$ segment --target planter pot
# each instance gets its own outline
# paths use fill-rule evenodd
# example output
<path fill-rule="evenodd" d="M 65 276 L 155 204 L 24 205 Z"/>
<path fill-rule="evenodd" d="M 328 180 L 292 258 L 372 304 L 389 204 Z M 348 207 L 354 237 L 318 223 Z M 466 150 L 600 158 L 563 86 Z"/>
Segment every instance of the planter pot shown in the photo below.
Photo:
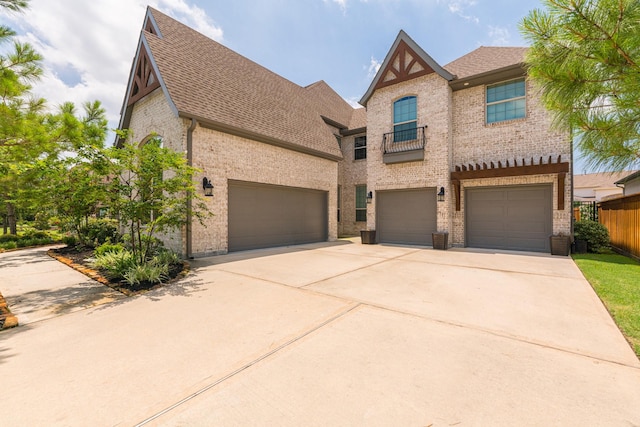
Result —
<path fill-rule="evenodd" d="M 576 239 L 574 242 L 574 253 L 580 253 L 578 254 L 587 253 L 588 247 L 587 242 L 586 240 L 582 240 Z"/>
<path fill-rule="evenodd" d="M 569 255 L 570 251 L 571 244 L 569 236 L 550 236 L 550 246 L 552 255 L 567 256 Z"/>
<path fill-rule="evenodd" d="M 361 243 L 364 244 L 375 244 L 376 242 L 376 231 L 374 230 L 361 230 Z"/>
<path fill-rule="evenodd" d="M 442 250 L 446 250 L 448 247 L 448 232 L 440 232 L 436 233 L 432 233 L 432 244 L 434 249 Z"/>

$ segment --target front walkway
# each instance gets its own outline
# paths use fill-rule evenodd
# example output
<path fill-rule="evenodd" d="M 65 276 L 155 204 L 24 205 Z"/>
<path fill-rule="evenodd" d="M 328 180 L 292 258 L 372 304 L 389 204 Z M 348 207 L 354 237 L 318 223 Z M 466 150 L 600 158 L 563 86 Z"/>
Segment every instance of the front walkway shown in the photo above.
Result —
<path fill-rule="evenodd" d="M 183 281 L 139 296 L 0 332 L 0 376 L 7 392 L 0 400 L 3 422 L 9 425 L 394 425 L 438 426 L 461 425 L 639 425 L 640 417 L 640 363 L 571 259 L 537 254 L 460 250 L 436 251 L 425 248 L 371 245 L 343 241 L 220 256 L 194 261 L 192 273 Z"/>

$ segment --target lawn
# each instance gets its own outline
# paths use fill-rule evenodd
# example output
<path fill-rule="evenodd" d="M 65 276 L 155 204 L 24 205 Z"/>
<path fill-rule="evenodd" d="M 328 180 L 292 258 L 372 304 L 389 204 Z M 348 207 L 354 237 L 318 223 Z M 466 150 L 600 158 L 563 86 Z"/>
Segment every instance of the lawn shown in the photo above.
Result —
<path fill-rule="evenodd" d="M 576 263 L 602 300 L 620 329 L 631 344 L 636 354 L 640 358 L 640 263 L 630 258 L 616 254 L 574 254 L 573 257 Z"/>

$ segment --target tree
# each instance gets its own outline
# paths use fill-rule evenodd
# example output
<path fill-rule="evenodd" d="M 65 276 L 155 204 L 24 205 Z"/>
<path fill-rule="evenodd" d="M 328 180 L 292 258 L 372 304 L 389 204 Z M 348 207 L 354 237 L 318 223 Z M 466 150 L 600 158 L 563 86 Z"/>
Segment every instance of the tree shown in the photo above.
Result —
<path fill-rule="evenodd" d="M 636 0 L 543 0 L 546 10 L 532 10 L 520 24 L 520 29 L 531 45 L 525 60 L 529 75 L 541 90 L 543 102 L 553 115 L 555 125 L 572 131 L 579 148 L 591 166 L 622 170 L 640 161 L 640 104 L 637 97 L 640 92 L 640 3 Z"/>
<path fill-rule="evenodd" d="M 152 138 L 141 144 L 127 142 L 120 147 L 112 147 L 108 151 L 112 164 L 112 192 L 114 198 L 109 206 L 127 229 L 129 242 L 138 265 L 142 265 L 150 258 L 153 241 L 159 235 L 177 230 L 187 224 L 188 202 L 190 201 L 192 216 L 202 221 L 209 212 L 201 196 L 198 195 L 192 177 L 198 170 L 188 165 L 183 155 L 163 146 L 160 138 Z"/>

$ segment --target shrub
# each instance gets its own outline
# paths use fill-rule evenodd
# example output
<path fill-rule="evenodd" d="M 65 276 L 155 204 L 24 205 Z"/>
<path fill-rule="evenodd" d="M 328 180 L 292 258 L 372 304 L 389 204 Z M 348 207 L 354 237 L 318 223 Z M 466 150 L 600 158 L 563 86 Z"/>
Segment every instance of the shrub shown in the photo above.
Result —
<path fill-rule="evenodd" d="M 29 230 L 24 233 L 23 236 L 24 239 L 50 239 L 50 238 L 49 234 L 45 231 L 39 230 Z"/>
<path fill-rule="evenodd" d="M 88 244 L 96 246 L 100 245 L 106 242 L 114 242 L 119 240 L 119 234 L 117 225 L 117 221 L 108 219 L 100 219 L 96 220 L 92 220 L 78 231 L 81 236 L 81 240 Z"/>
<path fill-rule="evenodd" d="M 9 242 L 14 242 L 20 239 L 19 238 L 17 235 L 9 234 L 2 234 L 4 235 L 0 235 L 0 243 Z"/>
<path fill-rule="evenodd" d="M 39 230 L 48 230 L 50 227 L 49 218 L 49 214 L 46 212 L 38 212 L 35 216 L 34 226 Z"/>
<path fill-rule="evenodd" d="M 77 242 L 77 240 L 75 236 L 73 236 L 67 235 L 69 236 L 65 236 L 61 239 L 62 243 L 63 243 L 70 247 L 76 246 Z"/>
<path fill-rule="evenodd" d="M 182 262 L 181 258 L 174 252 L 163 248 L 159 250 L 157 254 L 153 258 L 153 262 L 159 264 L 163 264 L 169 266 L 176 264 L 181 264 Z"/>
<path fill-rule="evenodd" d="M 113 243 L 106 242 L 95 248 L 94 253 L 95 256 L 99 256 L 110 252 L 119 252 L 125 250 L 124 246 L 122 244 L 118 243 L 113 244 Z"/>
<path fill-rule="evenodd" d="M 0 243 L 0 248 L 5 249 L 15 249 L 18 247 L 16 241 L 8 241 Z"/>
<path fill-rule="evenodd" d="M 107 252 L 96 257 L 91 266 L 102 270 L 112 279 L 118 280 L 124 278 L 126 273 L 137 265 L 132 252 L 125 250 L 117 252 Z"/>
<path fill-rule="evenodd" d="M 602 252 L 609 248 L 609 244 L 610 240 L 607 228 L 603 225 L 594 221 L 587 220 L 583 221 L 579 221 L 574 224 L 574 238 L 587 241 L 588 247 L 588 251 L 598 253 Z"/>
<path fill-rule="evenodd" d="M 134 286 L 144 283 L 160 283 L 168 277 L 168 266 L 165 264 L 160 264 L 153 262 L 149 262 L 142 265 L 137 265 L 131 268 L 124 274 L 124 278 L 127 283 Z"/>

